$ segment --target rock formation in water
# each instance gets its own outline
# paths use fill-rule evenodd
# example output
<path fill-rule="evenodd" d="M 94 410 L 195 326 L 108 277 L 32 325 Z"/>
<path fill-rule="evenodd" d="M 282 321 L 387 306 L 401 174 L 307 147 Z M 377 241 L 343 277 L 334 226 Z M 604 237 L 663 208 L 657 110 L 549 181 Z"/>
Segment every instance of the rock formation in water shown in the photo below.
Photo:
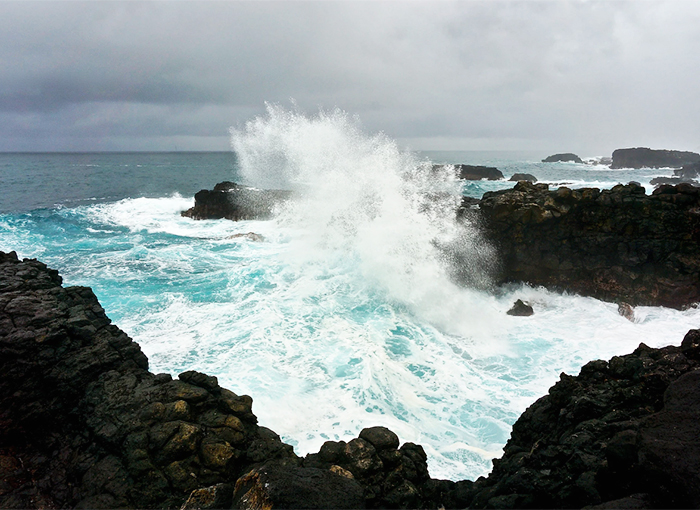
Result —
<path fill-rule="evenodd" d="M 188 370 L 173 380 L 169 374 L 152 374 L 139 346 L 109 320 L 90 288 L 62 287 L 58 273 L 39 262 L 0 252 L 0 508 L 357 508 L 532 508 L 597 506 L 601 508 L 697 507 L 700 503 L 700 330 L 689 331 L 680 347 L 652 349 L 642 345 L 632 354 L 587 364 L 577 378 L 562 374 L 561 380 L 527 410 L 516 423 L 502 459 L 496 460 L 490 477 L 458 482 L 430 479 L 423 447 L 410 443 L 401 446 L 398 436 L 384 427 L 366 428 L 352 441 L 325 442 L 318 453 L 299 458 L 274 432 L 258 425 L 252 410 L 252 399 L 220 387 L 215 377 Z"/>
<path fill-rule="evenodd" d="M 613 151 L 611 168 L 615 169 L 628 168 L 663 168 L 667 167 L 674 168 L 679 168 L 683 166 L 700 162 L 700 154 L 687 151 L 663 150 L 656 150 L 648 148 L 626 148 Z"/>
<path fill-rule="evenodd" d="M 195 206 L 181 213 L 185 217 L 190 217 L 197 220 L 206 219 L 228 219 L 232 220 L 261 219 L 269 219 L 272 215 L 275 206 L 281 202 L 290 198 L 291 192 L 283 190 L 263 190 L 239 185 L 232 182 L 226 181 L 216 185 L 213 190 L 201 190 L 195 194 Z"/>
<path fill-rule="evenodd" d="M 595 188 L 571 189 L 563 187 L 551 192 L 547 185 L 519 182 L 513 189 L 486 193 L 480 203 L 480 218 L 486 237 L 497 247 L 501 261 L 499 281 L 521 281 L 553 288 L 559 288 L 610 301 L 624 301 L 634 305 L 657 305 L 682 308 L 700 300 L 700 188 L 685 184 L 658 187 L 651 195 L 646 195 L 644 188 L 632 183 L 601 191 Z"/>
<path fill-rule="evenodd" d="M 561 154 L 557 154 L 549 156 L 541 161 L 543 162 L 567 162 L 584 163 L 578 155 L 571 153 L 563 153 Z"/>
<path fill-rule="evenodd" d="M 495 167 L 461 164 L 452 165 L 454 168 L 456 177 L 463 180 L 480 180 L 484 179 L 489 180 L 495 180 L 504 179 L 504 176 L 500 170 Z M 439 170 L 445 167 L 447 165 L 434 165 L 433 170 Z"/>
<path fill-rule="evenodd" d="M 695 185 L 700 185 L 700 162 L 697 163 L 685 165 L 679 169 L 674 169 L 674 177 L 657 177 L 650 180 L 650 184 L 654 185 L 687 183 Z"/>
<path fill-rule="evenodd" d="M 526 181 L 530 182 L 535 183 L 537 182 L 537 178 L 534 175 L 526 173 L 514 173 L 509 180 L 510 181 Z"/>

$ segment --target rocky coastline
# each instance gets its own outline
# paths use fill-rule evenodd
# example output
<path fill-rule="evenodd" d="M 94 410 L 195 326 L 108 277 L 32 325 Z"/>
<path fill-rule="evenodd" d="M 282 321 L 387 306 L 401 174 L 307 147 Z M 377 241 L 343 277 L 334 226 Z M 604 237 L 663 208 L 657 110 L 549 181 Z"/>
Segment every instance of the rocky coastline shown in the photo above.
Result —
<path fill-rule="evenodd" d="M 317 453 L 301 458 L 271 430 L 257 424 L 250 397 L 219 387 L 216 378 L 190 370 L 177 377 L 148 372 L 148 361 L 137 344 L 110 322 L 90 288 L 63 287 L 60 275 L 37 260 L 18 260 L 14 253 L 0 253 L 0 508 L 386 508 L 654 508 L 700 506 L 700 442 L 700 330 L 690 330 L 679 347 L 652 349 L 642 344 L 631 354 L 586 364 L 577 378 L 566 375 L 516 421 L 503 458 L 495 461 L 492 474 L 472 482 L 431 479 L 422 446 L 400 442 L 396 434 L 383 427 L 366 428 L 353 441 L 326 442 Z"/>
<path fill-rule="evenodd" d="M 549 185 L 520 181 L 511 189 L 485 193 L 481 200 L 465 196 L 457 216 L 470 219 L 480 225 L 485 239 L 495 247 L 500 257 L 494 276 L 497 283 L 522 282 L 581 294 L 612 302 L 681 308 L 700 302 L 700 199 L 700 188 L 687 183 L 659 186 L 648 196 L 644 188 L 634 183 L 616 186 L 609 190 L 593 188 L 549 190 Z M 288 192 L 255 190 L 226 182 L 217 185 L 213 191 L 202 190 L 195 195 L 195 206 L 181 214 L 197 219 L 220 218 L 269 218 L 276 203 L 289 198 Z M 249 193 L 254 193 L 255 201 L 249 200 Z"/>

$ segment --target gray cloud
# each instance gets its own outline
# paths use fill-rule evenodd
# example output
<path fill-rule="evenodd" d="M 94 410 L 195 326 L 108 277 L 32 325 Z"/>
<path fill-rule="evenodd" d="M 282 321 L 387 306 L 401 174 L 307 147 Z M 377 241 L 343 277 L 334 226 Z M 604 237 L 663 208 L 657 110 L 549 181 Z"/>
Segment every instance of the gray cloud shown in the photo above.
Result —
<path fill-rule="evenodd" d="M 587 154 L 607 154 L 616 147 L 636 145 L 700 150 L 700 100 L 695 91 L 700 69 L 700 3 L 695 1 L 511 1 L 431 2 L 0 2 L 0 150 L 228 149 L 228 128 L 264 111 L 264 101 L 288 103 L 292 97 L 303 110 L 339 107 L 359 116 L 368 131 L 383 131 L 414 148 L 574 150 Z"/>

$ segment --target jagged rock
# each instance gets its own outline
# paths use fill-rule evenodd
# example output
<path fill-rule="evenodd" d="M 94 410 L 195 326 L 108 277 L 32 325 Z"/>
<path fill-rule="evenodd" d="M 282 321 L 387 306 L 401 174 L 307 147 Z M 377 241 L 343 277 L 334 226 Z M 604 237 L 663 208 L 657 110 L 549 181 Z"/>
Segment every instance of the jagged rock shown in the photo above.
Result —
<path fill-rule="evenodd" d="M 512 308 L 507 312 L 508 315 L 517 316 L 530 316 L 534 314 L 533 307 L 519 299 L 514 303 Z"/>
<path fill-rule="evenodd" d="M 641 148 L 634 148 L 618 149 L 613 152 L 611 168 L 615 169 L 626 168 L 662 168 L 666 167 L 679 168 L 683 166 L 700 162 L 700 154 L 687 151 L 663 150 L 657 150 Z"/>
<path fill-rule="evenodd" d="M 137 344 L 111 323 L 89 287 L 62 288 L 59 274 L 34 260 L 19 261 L 14 254 L 0 254 L 0 456 L 5 484 L 0 491 L 0 506 L 110 508 L 180 507 L 192 490 L 232 481 L 258 463 L 269 458 L 295 458 L 291 448 L 256 424 L 249 397 L 237 395 L 219 387 L 216 378 L 192 371 L 181 374 L 178 380 L 148 372 L 148 362 Z"/>
<path fill-rule="evenodd" d="M 567 162 L 584 163 L 578 155 L 571 153 L 563 153 L 561 154 L 557 154 L 549 156 L 541 161 L 543 162 Z"/>
<path fill-rule="evenodd" d="M 700 188 L 685 184 L 659 187 L 649 197 L 642 186 L 632 183 L 601 191 L 595 188 L 571 189 L 563 187 L 551 192 L 547 185 L 519 182 L 513 189 L 486 193 L 481 200 L 479 221 L 484 226 L 484 236 L 497 247 L 501 261 L 497 281 L 518 281 L 576 292 L 610 301 L 624 301 L 634 305 L 658 305 L 681 308 L 700 301 L 700 241 Z"/>
<path fill-rule="evenodd" d="M 275 206 L 291 197 L 291 192 L 283 190 L 262 190 L 244 186 L 228 181 L 216 184 L 213 190 L 201 190 L 195 194 L 195 205 L 180 214 L 185 217 L 190 217 L 197 220 L 206 219 L 228 219 L 232 220 L 267 219 L 272 217 Z"/>
<path fill-rule="evenodd" d="M 511 181 L 526 181 L 530 182 L 535 183 L 537 182 L 537 178 L 534 175 L 526 173 L 516 173 L 508 180 Z"/>
<path fill-rule="evenodd" d="M 700 444 L 697 440 L 700 427 L 700 367 L 696 358 L 700 352 L 696 343 L 683 341 L 689 345 L 685 353 L 678 347 L 652 349 L 642 344 L 630 355 L 614 357 L 608 362 L 598 360 L 586 364 L 577 378 L 562 374 L 561 379 L 548 393 L 527 409 L 514 425 L 503 458 L 494 461 L 494 469 L 487 479 L 480 479 L 468 488 L 467 500 L 471 508 L 579 508 L 589 505 L 599 508 L 621 508 L 641 502 L 644 508 L 696 508 L 700 503 L 700 483 L 696 475 L 700 470 Z M 700 339 L 700 331 L 694 330 L 687 334 Z"/>

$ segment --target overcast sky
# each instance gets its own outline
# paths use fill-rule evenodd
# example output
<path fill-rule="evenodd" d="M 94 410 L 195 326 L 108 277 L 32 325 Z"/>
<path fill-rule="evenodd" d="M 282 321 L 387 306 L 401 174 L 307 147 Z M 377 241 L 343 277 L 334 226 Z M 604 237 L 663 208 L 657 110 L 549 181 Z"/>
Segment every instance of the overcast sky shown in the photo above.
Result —
<path fill-rule="evenodd" d="M 636 146 L 700 151 L 700 0 L 572 1 L 489 1 L 380 2 L 376 1 L 254 2 L 100 2 L 0 2 L 0 150 L 230 150 L 229 128 L 264 112 L 266 101 L 289 105 L 292 98 L 307 113 L 338 107 L 358 116 L 368 133 L 382 131 L 410 148 L 429 150 L 540 150 L 548 152 L 576 152 L 583 156 L 609 155 L 614 148 Z"/>

